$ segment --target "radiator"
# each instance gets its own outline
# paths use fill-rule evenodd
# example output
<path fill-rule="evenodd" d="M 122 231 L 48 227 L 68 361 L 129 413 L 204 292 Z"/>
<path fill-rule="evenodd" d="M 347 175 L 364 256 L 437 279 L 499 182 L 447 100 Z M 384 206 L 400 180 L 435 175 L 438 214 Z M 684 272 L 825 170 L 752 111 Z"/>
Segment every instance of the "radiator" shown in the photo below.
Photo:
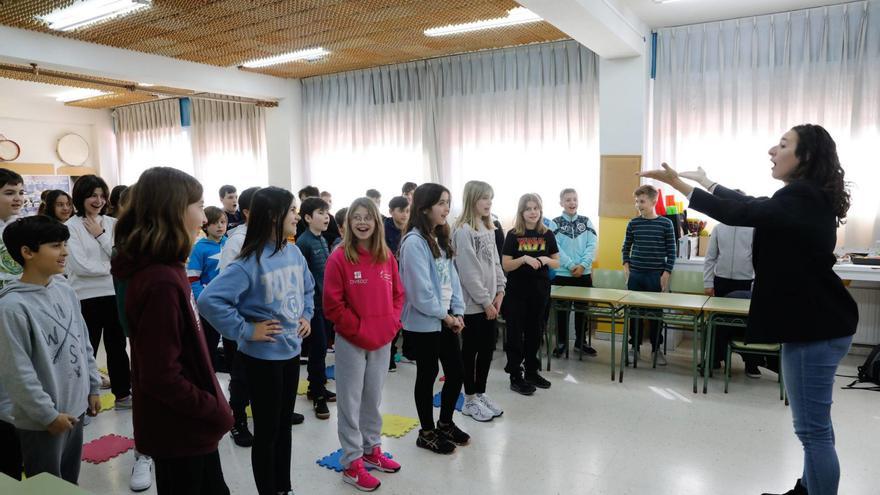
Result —
<path fill-rule="evenodd" d="M 857 285 L 857 282 L 852 282 L 849 290 L 858 305 L 859 313 L 859 321 L 856 333 L 853 340 L 853 344 L 858 344 L 875 345 L 880 343 L 880 290 L 875 284 L 873 287 L 867 284 L 863 284 Z"/>

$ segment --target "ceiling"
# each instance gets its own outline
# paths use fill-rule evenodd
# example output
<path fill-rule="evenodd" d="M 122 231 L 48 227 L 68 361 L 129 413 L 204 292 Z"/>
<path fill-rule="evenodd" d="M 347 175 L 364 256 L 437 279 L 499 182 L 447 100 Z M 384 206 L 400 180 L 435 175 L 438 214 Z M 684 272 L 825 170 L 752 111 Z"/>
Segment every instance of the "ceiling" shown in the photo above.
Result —
<path fill-rule="evenodd" d="M 121 18 L 69 33 L 51 32 L 35 18 L 73 0 L 20 0 L 0 3 L 0 24 L 91 42 L 223 67 L 237 66 L 246 61 L 322 45 L 331 55 L 318 62 L 295 62 L 258 69 L 246 69 L 275 76 L 298 78 L 479 50 L 563 39 L 568 37 L 545 21 L 461 35 L 430 38 L 422 33 L 427 28 L 504 16 L 507 10 L 520 6 L 511 0 L 153 0 L 153 7 Z"/>
<path fill-rule="evenodd" d="M 843 3 L 848 0 L 679 0 L 663 4 L 658 3 L 653 0 L 617 0 L 649 26 L 653 28 L 667 27 L 714 21 L 782 12 Z"/>

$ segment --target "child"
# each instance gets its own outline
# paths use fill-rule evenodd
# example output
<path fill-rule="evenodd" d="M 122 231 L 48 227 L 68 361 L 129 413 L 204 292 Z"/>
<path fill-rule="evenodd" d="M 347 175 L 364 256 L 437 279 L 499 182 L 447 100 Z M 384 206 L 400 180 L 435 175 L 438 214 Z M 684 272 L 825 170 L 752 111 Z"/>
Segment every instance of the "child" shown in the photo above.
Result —
<path fill-rule="evenodd" d="M 455 252 L 455 266 L 460 275 L 465 308 L 462 352 L 464 363 L 464 378 L 465 400 L 462 413 L 478 421 L 489 421 L 503 414 L 503 410 L 485 394 L 488 375 L 495 346 L 496 336 L 495 323 L 503 301 L 506 281 L 495 243 L 495 226 L 492 221 L 491 209 L 494 192 L 489 184 L 479 181 L 470 181 L 465 184 L 463 201 L 464 209 L 457 222 L 453 237 L 453 244 Z"/>
<path fill-rule="evenodd" d="M 365 194 L 366 197 L 372 200 L 375 204 L 377 208 L 381 208 L 381 194 L 378 190 L 374 189 L 368 189 Z"/>
<path fill-rule="evenodd" d="M 309 228 L 297 238 L 296 245 L 308 263 L 309 270 L 315 280 L 314 303 L 315 311 L 310 323 L 311 333 L 304 341 L 303 348 L 307 349 L 308 363 L 307 367 L 309 384 L 307 398 L 313 401 L 313 408 L 318 419 L 328 419 L 330 414 L 327 402 L 336 402 L 336 394 L 326 389 L 326 360 L 327 346 L 324 315 L 322 309 L 323 286 L 325 266 L 330 255 L 330 250 L 322 234 L 329 226 L 329 205 L 321 198 L 307 198 L 301 205 L 301 214 Z"/>
<path fill-rule="evenodd" d="M 401 196 L 393 197 L 389 204 L 390 217 L 385 217 L 383 221 L 384 227 L 384 238 L 389 249 L 396 258 L 398 254 L 400 241 L 402 233 L 406 228 L 410 213 L 409 200 L 405 197 Z M 395 357 L 397 350 L 396 344 L 399 336 L 399 331 L 392 340 L 389 362 L 389 372 L 396 372 L 397 366 L 396 367 Z"/>
<path fill-rule="evenodd" d="M 631 219 L 627 226 L 622 251 L 623 266 L 627 281 L 627 288 L 631 290 L 655 292 L 665 292 L 668 287 L 670 275 L 674 265 L 676 254 L 676 245 L 672 223 L 669 219 L 656 215 L 655 208 L 658 192 L 652 185 L 644 185 L 634 190 L 635 204 L 640 216 Z M 666 366 L 667 362 L 660 346 L 662 338 L 656 321 L 649 321 L 652 353 L 657 353 L 657 364 Z M 641 320 L 636 319 L 632 321 L 633 330 L 630 335 L 630 344 L 636 347 L 641 343 Z M 630 350 L 630 361 L 636 359 L 634 352 Z"/>
<path fill-rule="evenodd" d="M 450 210 L 450 193 L 443 185 L 428 183 L 420 185 L 414 192 L 411 216 L 400 249 L 400 273 L 407 296 L 401 319 L 404 330 L 404 338 L 412 348 L 418 366 L 414 392 L 416 407 L 421 425 L 416 445 L 436 453 L 449 455 L 457 446 L 467 444 L 470 437 L 453 423 L 452 416 L 461 390 L 463 378 L 463 363 L 458 335 L 464 327 L 462 316 L 465 309 L 458 274 L 452 260 L 454 253 L 450 240 L 450 231 L 446 219 Z M 445 379 L 441 394 L 440 420 L 434 425 L 432 399 L 433 387 L 438 375 L 438 360 L 442 363 Z"/>
<path fill-rule="evenodd" d="M 519 200 L 514 229 L 508 232 L 503 249 L 502 265 L 507 274 L 506 296 L 503 307 L 504 317 L 507 327 L 507 363 L 505 370 L 510 374 L 510 389 L 523 395 L 532 395 L 536 388 L 548 389 L 552 385 L 538 373 L 540 361 L 537 355 L 543 326 L 550 297 L 550 286 L 549 271 L 559 267 L 559 256 L 557 244 L 552 232 L 544 225 L 541 198 L 535 194 L 525 194 Z"/>
<path fill-rule="evenodd" d="M 183 172 L 167 167 L 155 167 L 145 171 L 128 193 L 130 205 L 122 209 L 116 232 L 117 253 L 113 261 L 113 270 L 122 294 L 126 325 L 131 338 L 133 382 L 136 406 L 133 417 L 135 442 L 138 452 L 154 458 L 157 493 L 229 493 L 223 477 L 218 448 L 219 441 L 232 426 L 233 418 L 214 372 L 184 265 L 197 232 L 204 222 L 202 187 L 195 179 Z"/>
<path fill-rule="evenodd" d="M 401 192 L 402 196 L 406 198 L 411 205 L 412 202 L 413 191 L 417 188 L 417 184 L 413 182 L 409 181 L 402 184 Z"/>
<path fill-rule="evenodd" d="M 82 314 L 87 324 L 93 350 L 96 354 L 103 335 L 112 393 L 115 397 L 115 409 L 128 409 L 132 408 L 130 366 L 126 338 L 120 323 L 113 282 L 110 270 L 116 219 L 105 215 L 109 189 L 103 179 L 94 175 L 86 175 L 78 178 L 73 187 L 73 202 L 77 213 L 65 223 L 70 231 L 68 267 L 69 282 L 76 292 L 81 304 Z M 134 207 L 138 208 L 142 206 L 135 203 Z M 155 197 L 148 201 L 156 201 Z"/>
<path fill-rule="evenodd" d="M 332 209 L 333 200 L 332 199 L 332 195 L 330 192 L 326 191 L 322 191 L 320 194 L 320 198 L 325 201 L 328 205 L 328 210 Z"/>
<path fill-rule="evenodd" d="M 0 168 L 0 289 L 21 276 L 22 267 L 10 254 L 2 240 L 2 234 L 7 225 L 18 216 L 25 200 L 23 178 L 15 172 L 4 168 Z M 0 472 L 5 474 L 15 479 L 20 479 L 22 471 L 21 452 L 12 417 L 12 405 L 3 389 L 2 383 L 0 383 L 0 445 L 4 446 L 0 451 Z"/>
<path fill-rule="evenodd" d="M 20 451 L 25 473 L 30 478 L 44 471 L 74 484 L 78 481 L 83 438 L 83 415 L 95 416 L 100 410 L 99 390 L 100 381 L 85 323 L 79 311 L 79 304 L 74 291 L 64 280 L 55 277 L 64 273 L 69 231 L 63 224 L 45 216 L 34 216 L 19 220 L 9 225 L 3 233 L 3 241 L 13 259 L 24 268 L 20 281 L 13 281 L 0 291 L 0 377 L 12 403 L 11 415 L 20 441 Z M 14 444 L 3 444 L 3 450 L 13 448 Z"/>
<path fill-rule="evenodd" d="M 73 207 L 72 200 L 69 194 L 62 190 L 52 190 L 47 193 L 45 202 L 41 206 L 38 214 L 49 216 L 63 223 L 67 221 L 73 214 Z"/>
<path fill-rule="evenodd" d="M 187 263 L 187 274 L 192 287 L 194 298 L 198 299 L 205 286 L 219 274 L 218 265 L 221 251 L 226 241 L 227 215 L 219 208 L 210 206 L 204 209 L 204 213 L 207 220 L 202 229 L 206 237 L 199 239 L 193 247 Z M 220 337 L 219 333 L 202 318 L 201 324 L 204 330 L 209 352 L 216 369 L 216 352 Z"/>
<path fill-rule="evenodd" d="M 299 249 L 286 241 L 293 234 L 298 220 L 293 196 L 289 191 L 275 187 L 266 187 L 254 194 L 250 206 L 247 236 L 238 259 L 228 266 L 203 292 L 197 304 L 201 313 L 224 337 L 238 341 L 238 351 L 244 362 L 254 422 L 254 440 L 251 457 L 254 478 L 259 495 L 272 495 L 291 491 L 290 473 L 292 441 L 291 434 L 292 415 L 299 377 L 299 360 L 302 338 L 308 336 L 314 311 L 314 280 Z"/>
<path fill-rule="evenodd" d="M 385 244 L 378 210 L 370 199 L 360 198 L 352 203 L 345 224 L 344 245 L 330 256 L 326 267 L 324 291 L 324 306 L 327 318 L 335 323 L 339 336 L 336 343 L 336 372 L 339 395 L 338 406 L 338 435 L 344 452 L 340 462 L 344 468 L 343 480 L 363 491 L 374 491 L 381 482 L 366 471 L 365 465 L 383 472 L 398 472 L 401 465 L 382 454 L 381 445 L 382 418 L 379 410 L 383 386 L 387 373 L 385 366 L 390 356 L 390 342 L 400 328 L 400 316 L 404 301 L 404 292 L 399 278 L 397 262 Z"/>
<path fill-rule="evenodd" d="M 553 284 L 561 286 L 592 287 L 591 270 L 597 243 L 597 236 L 595 228 L 589 218 L 577 214 L 578 204 L 578 195 L 575 189 L 567 188 L 560 192 L 560 205 L 563 209 L 562 214 L 553 220 L 555 237 L 560 253 L 560 266 L 555 272 Z M 557 318 L 557 346 L 553 353 L 557 358 L 566 352 L 568 331 L 569 312 L 559 311 Z M 584 314 L 575 313 L 575 346 L 589 356 L 597 356 L 597 351 L 584 342 Z"/>
<path fill-rule="evenodd" d="M 231 230 L 242 224 L 245 220 L 242 212 L 239 208 L 238 196 L 236 188 L 231 185 L 223 185 L 219 191 L 219 196 L 223 207 L 223 211 L 227 219 L 228 229 Z"/>
<path fill-rule="evenodd" d="M 120 204 L 123 196 L 128 188 L 126 185 L 116 185 L 111 191 L 109 197 L 109 203 L 107 211 L 107 215 L 117 219 L 120 212 Z M 49 198 L 47 195 L 47 203 L 49 202 Z"/>

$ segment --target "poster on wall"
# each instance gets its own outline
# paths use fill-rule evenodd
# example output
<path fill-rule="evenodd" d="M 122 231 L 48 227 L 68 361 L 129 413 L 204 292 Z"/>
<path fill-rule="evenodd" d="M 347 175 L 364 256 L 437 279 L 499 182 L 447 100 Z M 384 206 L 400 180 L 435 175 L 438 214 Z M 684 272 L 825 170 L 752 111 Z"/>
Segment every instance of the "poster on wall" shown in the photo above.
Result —
<path fill-rule="evenodd" d="M 40 176 L 42 175 L 23 175 L 25 195 L 24 204 L 21 211 L 21 216 L 31 216 L 37 214 L 41 201 L 41 195 L 43 191 L 59 189 L 71 194 L 71 177 L 64 175 Z"/>

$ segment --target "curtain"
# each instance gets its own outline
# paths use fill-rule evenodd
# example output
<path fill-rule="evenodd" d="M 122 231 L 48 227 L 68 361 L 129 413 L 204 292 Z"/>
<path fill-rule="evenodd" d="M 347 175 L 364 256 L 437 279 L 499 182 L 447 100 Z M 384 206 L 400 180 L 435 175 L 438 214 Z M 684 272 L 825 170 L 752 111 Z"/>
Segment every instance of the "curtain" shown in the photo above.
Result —
<path fill-rule="evenodd" d="M 222 185 L 228 184 L 235 185 L 239 192 L 251 186 L 265 186 L 268 181 L 268 167 L 266 133 L 266 117 L 264 108 L 249 104 L 194 98 L 192 102 L 192 118 L 191 133 L 194 173 L 204 187 L 206 203 L 219 205 L 219 190 Z"/>
<path fill-rule="evenodd" d="M 770 195 L 783 184 L 771 180 L 768 151 L 791 126 L 806 122 L 823 125 L 835 139 L 847 180 L 851 181 L 852 203 L 847 223 L 839 232 L 838 243 L 847 247 L 871 246 L 880 235 L 880 198 L 869 189 L 880 180 L 880 168 L 872 148 L 880 139 L 880 2 L 859 2 L 771 15 L 658 30 L 655 79 L 653 89 L 652 155 L 645 166 L 667 161 L 684 170 L 702 165 L 713 179 L 757 195 Z"/>
<path fill-rule="evenodd" d="M 176 98 L 117 108 L 114 112 L 119 153 L 120 180 L 125 184 L 134 184 L 143 171 L 153 166 L 169 166 L 189 173 L 202 183 L 206 204 L 220 206 L 219 189 L 224 184 L 234 184 L 239 191 L 252 186 L 264 186 L 268 181 L 268 168 L 266 134 L 266 119 L 264 109 L 251 104 L 192 98 L 192 123 L 188 128 L 181 125 L 180 103 Z"/>
<path fill-rule="evenodd" d="M 461 192 L 467 180 L 485 180 L 495 189 L 494 210 L 507 225 L 512 222 L 519 195 L 535 191 L 544 197 L 546 217 L 558 215 L 558 193 L 567 186 L 579 189 L 582 213 L 595 217 L 598 207 L 598 58 L 573 40 L 474 53 L 306 79 L 303 83 L 303 104 L 305 116 L 305 158 L 307 179 L 320 188 L 330 190 L 341 206 L 373 187 L 383 192 L 383 199 L 399 194 L 403 181 L 438 181 L 452 190 L 454 215 L 461 208 Z"/>
<path fill-rule="evenodd" d="M 116 108 L 113 113 L 115 122 L 119 157 L 119 178 L 122 184 L 132 184 L 137 181 L 143 171 L 153 166 L 168 166 L 182 170 L 192 175 L 194 171 L 190 139 L 188 134 L 181 125 L 179 102 L 175 98 Z"/>

